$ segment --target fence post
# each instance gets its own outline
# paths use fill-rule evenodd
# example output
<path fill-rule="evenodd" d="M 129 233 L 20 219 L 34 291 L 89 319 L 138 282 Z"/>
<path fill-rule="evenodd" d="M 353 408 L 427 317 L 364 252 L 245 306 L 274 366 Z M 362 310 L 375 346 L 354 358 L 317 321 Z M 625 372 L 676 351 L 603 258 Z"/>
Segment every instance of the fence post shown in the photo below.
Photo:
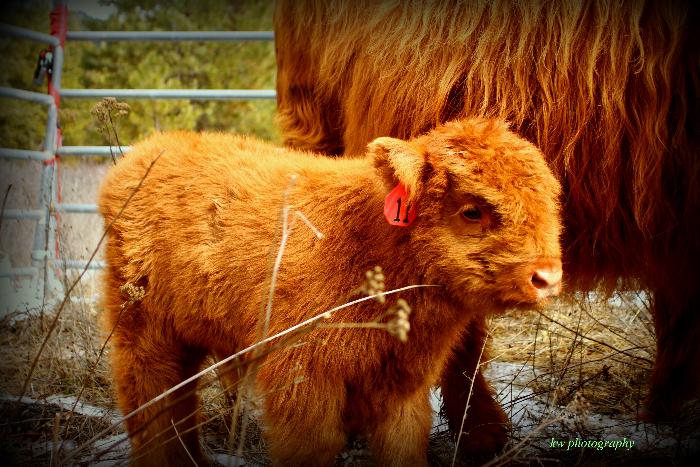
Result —
<path fill-rule="evenodd" d="M 58 202 L 58 173 L 57 168 L 59 161 L 56 153 L 62 142 L 62 137 L 58 120 L 58 111 L 60 107 L 60 94 L 63 59 L 63 47 L 66 39 L 68 10 L 64 0 L 52 0 L 53 7 L 50 16 L 50 23 L 51 35 L 58 39 L 58 45 L 52 46 L 51 51 L 53 55 L 52 69 L 48 76 L 48 94 L 53 98 L 53 102 L 49 105 L 44 150 L 52 154 L 52 158 L 42 163 L 38 208 L 45 212 L 36 227 L 32 255 L 32 264 L 38 271 L 43 271 L 43 278 L 37 273 L 35 287 L 36 297 L 45 305 L 47 297 L 60 290 L 61 286 L 54 271 L 53 261 L 57 258 L 58 245 L 56 239 L 57 219 L 55 213 L 55 207 Z"/>

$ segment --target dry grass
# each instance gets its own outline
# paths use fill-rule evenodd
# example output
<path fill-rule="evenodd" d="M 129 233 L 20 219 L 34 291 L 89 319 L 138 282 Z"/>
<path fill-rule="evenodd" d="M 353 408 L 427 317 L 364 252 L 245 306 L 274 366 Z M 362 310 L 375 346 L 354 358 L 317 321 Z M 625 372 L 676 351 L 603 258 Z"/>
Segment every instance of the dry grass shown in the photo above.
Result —
<path fill-rule="evenodd" d="M 42 353 L 31 379 L 29 395 L 34 398 L 42 398 L 57 394 L 77 394 L 85 384 L 84 400 L 106 408 L 112 406 L 109 370 L 104 360 L 97 360 L 102 341 L 102 334 L 98 321 L 98 313 L 94 305 L 71 303 L 57 323 L 53 338 L 49 339 L 46 348 Z M 49 323 L 49 315 L 30 316 L 25 319 L 12 323 L 7 320 L 1 323 L 0 344 L 0 355 L 2 359 L 2 371 L 5 376 L 0 382 L 0 392 L 18 394 L 29 371 L 28 363 L 33 359 L 46 335 Z"/>
<path fill-rule="evenodd" d="M 647 302 L 633 294 L 624 294 L 593 303 L 589 300 L 560 301 L 542 312 L 514 312 L 492 320 L 492 368 L 488 373 L 502 391 L 499 395 L 514 422 L 511 443 L 505 450 L 505 457 L 495 462 L 509 464 L 538 459 L 585 463 L 596 460 L 631 462 L 642 456 L 671 461 L 688 452 L 677 452 L 678 446 L 687 448 L 689 433 L 680 426 L 661 430 L 635 422 L 646 393 L 645 384 L 653 357 L 654 344 Z M 114 412 L 115 406 L 106 355 L 99 358 L 106 334 L 99 324 L 100 308 L 93 303 L 69 303 L 58 320 L 53 336 L 49 339 L 32 376 L 28 396 L 39 401 L 58 395 L 81 395 L 82 402 Z M 3 421 L 0 432 L 8 442 L 3 445 L 19 464 L 51 464 L 51 443 L 56 437 L 57 423 L 61 440 L 69 440 L 64 449 L 69 451 L 107 428 L 114 417 L 74 415 L 67 418 L 69 403 L 61 409 L 49 403 L 23 404 L 5 400 L 2 405 Z M 231 435 L 232 427 L 247 426 L 242 453 L 248 463 L 269 464 L 256 419 L 256 397 L 238 398 L 236 406 L 215 375 L 209 374 L 200 381 L 203 409 L 201 414 L 203 443 L 209 456 L 236 453 L 241 434 Z M 27 375 L 29 363 L 46 336 L 50 316 L 30 316 L 20 321 L 0 323 L 2 374 L 0 389 L 4 394 L 18 394 Z M 634 450 L 556 450 L 549 447 L 549 440 L 625 438 L 636 440 Z M 443 424 L 434 429 L 431 441 L 431 462 L 435 465 L 450 465 L 454 445 Z M 338 460 L 337 465 L 371 465 L 371 459 L 361 440 L 356 440 Z M 89 459 L 102 449 L 94 448 L 81 455 L 80 459 Z M 489 459 L 466 459 L 471 462 Z"/>
<path fill-rule="evenodd" d="M 595 412 L 609 415 L 638 413 L 640 402 L 646 394 L 644 383 L 648 376 L 654 356 L 655 344 L 648 303 L 645 295 L 637 292 L 618 293 L 608 300 L 601 297 L 597 301 L 577 296 L 561 299 L 544 311 L 528 313 L 512 313 L 492 320 L 492 333 L 495 337 L 492 347 L 493 360 L 523 364 L 523 370 L 533 376 L 533 391 L 547 395 L 551 405 L 568 405 L 577 394 L 595 407 Z"/>
<path fill-rule="evenodd" d="M 83 390 L 82 399 L 89 404 L 106 409 L 114 409 L 114 401 L 111 387 L 109 369 L 104 359 L 98 360 L 101 338 L 95 307 L 70 304 L 57 323 L 53 338 L 49 339 L 39 359 L 29 385 L 28 396 L 40 402 L 53 395 L 76 395 Z M 4 422 L 0 427 L 0 434 L 10 442 L 3 445 L 21 463 L 47 462 L 46 453 L 37 452 L 37 447 L 52 441 L 56 413 L 68 413 L 51 404 L 16 404 L 16 397 L 3 402 L 2 409 Z M 4 395 L 16 395 L 21 393 L 23 383 L 27 376 L 31 362 L 46 336 L 50 319 L 45 315 L 33 315 L 14 323 L 7 319 L 0 323 L 0 358 L 2 362 L 0 390 Z M 98 417 L 73 416 L 68 425 L 62 424 L 66 430 L 61 439 L 82 442 L 107 424 Z"/>

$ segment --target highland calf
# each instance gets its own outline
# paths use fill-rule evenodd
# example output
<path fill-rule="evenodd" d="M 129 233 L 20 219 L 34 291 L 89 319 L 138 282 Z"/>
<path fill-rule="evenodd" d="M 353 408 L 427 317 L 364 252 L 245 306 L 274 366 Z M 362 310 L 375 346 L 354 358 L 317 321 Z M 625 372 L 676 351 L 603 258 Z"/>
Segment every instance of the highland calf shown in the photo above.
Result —
<path fill-rule="evenodd" d="M 700 142 L 700 46 L 695 29 L 700 22 L 698 2 L 676 1 L 474 1 L 435 0 L 418 2 L 278 0 L 275 14 L 278 114 L 287 146 L 335 155 L 359 156 L 368 142 L 380 135 L 408 139 L 446 121 L 465 116 L 499 117 L 511 121 L 513 130 L 538 146 L 564 188 L 563 255 L 568 289 L 586 290 L 642 287 L 651 292 L 657 349 L 646 413 L 656 420 L 675 420 L 689 400 L 700 397 Z M 463 374 L 473 372 L 472 361 L 454 357 L 443 378 L 443 396 L 451 429 L 459 429 L 469 384 Z M 464 355 L 473 354 L 470 340 L 465 341 Z"/>
<path fill-rule="evenodd" d="M 326 236 L 322 240 L 298 224 L 287 241 L 275 284 L 268 336 L 348 301 L 366 271 L 381 264 L 388 289 L 414 284 L 440 285 L 403 291 L 400 296 L 412 307 L 407 343 L 376 329 L 346 329 L 334 324 L 371 322 L 387 310 L 379 301 L 368 301 L 336 312 L 297 344 L 271 352 L 255 372 L 254 390 L 262 398 L 264 434 L 273 460 L 277 465 L 330 465 L 351 436 L 364 436 L 380 465 L 427 465 L 426 453 L 432 415 L 428 395 L 458 341 L 469 340 L 475 362 L 484 343 L 483 318 L 508 307 L 531 306 L 559 293 L 561 286 L 559 186 L 536 147 L 510 132 L 500 120 L 471 119 L 449 123 L 409 142 L 382 136 L 368 145 L 364 158 L 335 160 L 309 153 L 280 149 L 250 138 L 220 134 L 170 133 L 156 135 L 139 144 L 110 171 L 102 187 L 99 206 L 109 229 L 105 299 L 112 334 L 113 364 L 120 407 L 126 414 L 197 372 L 207 354 L 230 355 L 260 340 L 260 317 L 270 286 L 271 259 L 279 246 L 280 211 L 284 205 L 305 215 Z M 134 462 L 148 466 L 203 461 L 197 438 L 197 396 L 190 385 L 127 420 Z M 488 385 L 479 373 L 475 382 L 470 412 L 481 426 L 468 441 L 489 444 L 503 435 L 502 412 L 494 405 Z M 125 284 L 143 288 L 144 294 L 136 300 L 123 296 Z"/>

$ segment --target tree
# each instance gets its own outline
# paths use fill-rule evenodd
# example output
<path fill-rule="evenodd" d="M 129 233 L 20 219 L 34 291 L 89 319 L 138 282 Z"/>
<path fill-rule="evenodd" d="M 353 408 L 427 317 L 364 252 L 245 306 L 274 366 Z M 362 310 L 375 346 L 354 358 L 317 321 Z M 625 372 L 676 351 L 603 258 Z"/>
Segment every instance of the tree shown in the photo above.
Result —
<path fill-rule="evenodd" d="M 273 42 L 88 42 L 66 41 L 62 83 L 63 88 L 265 89 L 274 89 L 275 70 L 274 47 Z M 256 1 L 192 0 L 155 1 L 109 0 L 103 3 L 114 6 L 114 12 L 105 19 L 90 18 L 75 11 L 69 11 L 69 30 L 271 30 L 272 3 Z M 253 134 L 275 141 L 279 139 L 274 123 L 275 101 L 209 101 L 129 100 L 132 114 L 117 127 L 122 144 L 130 144 L 155 130 L 185 129 L 234 131 Z M 40 108 L 30 110 L 32 106 L 22 102 L 13 104 L 0 115 L 2 146 L 37 148 L 43 138 L 45 119 Z M 89 111 L 97 101 L 63 98 L 59 115 L 65 145 L 98 145 L 106 143 Z M 11 63 L 0 76 L 0 84 L 32 89 L 31 76 L 40 45 L 35 43 L 18 45 L 17 39 L 4 39 L 0 44 L 0 52 L 5 52 Z M 34 0 L 18 4 L 3 21 L 48 33 L 48 6 L 43 2 Z"/>
<path fill-rule="evenodd" d="M 44 140 L 47 115 L 46 106 L 19 100 L 3 98 L 0 102 L 0 146 L 23 149 L 40 149 Z M 46 46 L 29 40 L 0 36 L 0 86 L 29 90 L 39 92 L 46 92 L 46 85 L 33 84 L 33 75 L 39 53 Z M 33 0 L 26 1 L 12 1 L 5 3 L 0 11 L 0 22 L 42 32 L 49 32 L 49 5 L 47 1 Z"/>

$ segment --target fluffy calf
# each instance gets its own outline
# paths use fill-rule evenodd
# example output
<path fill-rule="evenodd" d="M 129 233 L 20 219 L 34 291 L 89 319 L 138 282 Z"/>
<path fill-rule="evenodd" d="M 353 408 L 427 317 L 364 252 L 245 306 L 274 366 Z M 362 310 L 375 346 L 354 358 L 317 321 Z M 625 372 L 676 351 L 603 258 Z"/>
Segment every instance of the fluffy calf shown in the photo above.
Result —
<path fill-rule="evenodd" d="M 536 147 L 512 134 L 502 122 L 481 119 L 452 122 L 410 141 L 379 137 L 368 145 L 365 158 L 335 160 L 308 153 L 282 150 L 250 138 L 220 134 L 173 133 L 156 135 L 136 146 L 107 176 L 100 195 L 100 211 L 111 228 L 107 247 L 106 304 L 113 335 L 113 366 L 121 409 L 127 413 L 196 372 L 207 354 L 229 355 L 259 340 L 259 318 L 269 290 L 272 258 L 279 245 L 280 211 L 285 202 L 308 217 L 326 236 L 322 241 L 299 225 L 288 240 L 276 283 L 269 333 L 276 333 L 346 301 L 366 271 L 380 264 L 385 270 L 387 289 L 414 284 L 440 284 L 441 287 L 413 289 L 401 294 L 413 309 L 409 339 L 405 344 L 384 331 L 323 326 L 310 332 L 301 344 L 273 352 L 256 372 L 255 387 L 263 399 L 264 432 L 273 460 L 279 464 L 330 464 L 351 435 L 365 436 L 380 465 L 424 465 L 432 414 L 427 395 L 456 344 L 466 337 L 474 351 L 469 357 L 476 362 L 483 345 L 482 318 L 510 306 L 531 305 L 559 292 L 561 275 L 558 205 L 559 186 Z M 190 455 L 201 461 L 196 428 L 196 395 L 190 386 L 128 420 L 135 461 L 150 464 L 187 462 Z M 495 436 L 489 424 L 504 422 L 480 374 L 475 382 L 470 412 L 484 427 L 472 435 L 471 442 L 489 441 Z M 386 310 L 379 302 L 366 302 L 334 314 L 325 324 L 370 322 Z M 145 288 L 142 300 L 128 300 L 121 291 L 126 283 Z M 407 190 L 401 209 L 395 199 L 386 197 L 400 183 Z M 118 214 L 159 153 L 141 187 Z M 390 225 L 395 219 L 409 226 Z"/>

